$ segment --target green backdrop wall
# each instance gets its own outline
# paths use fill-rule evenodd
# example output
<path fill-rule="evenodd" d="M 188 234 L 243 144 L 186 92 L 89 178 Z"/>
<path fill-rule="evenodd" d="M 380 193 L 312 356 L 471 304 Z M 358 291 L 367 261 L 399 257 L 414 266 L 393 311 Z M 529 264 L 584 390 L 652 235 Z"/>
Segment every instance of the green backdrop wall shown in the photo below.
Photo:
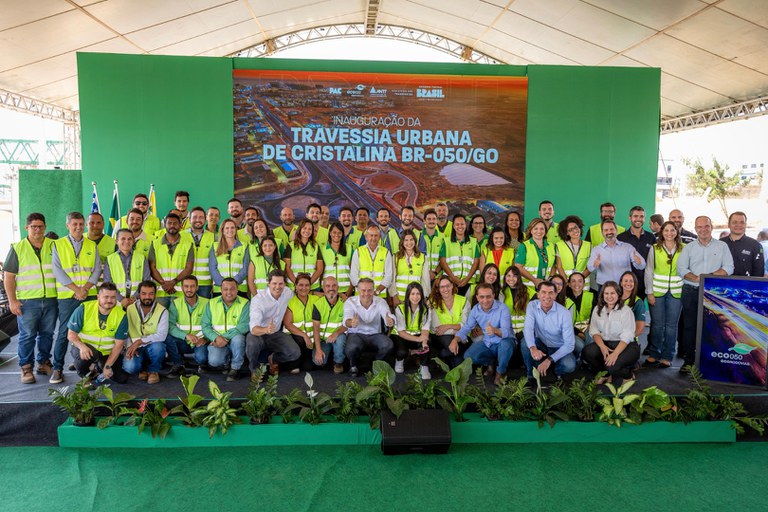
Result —
<path fill-rule="evenodd" d="M 26 236 L 25 225 L 26 217 L 29 213 L 36 212 L 42 213 L 46 219 L 47 231 L 54 231 L 60 236 L 67 235 L 66 220 L 67 213 L 74 211 L 90 212 L 91 194 L 89 190 L 87 208 L 81 210 L 83 202 L 81 170 L 43 170 L 21 169 L 19 173 L 19 225 L 22 238 Z"/>
<path fill-rule="evenodd" d="M 439 74 L 457 74 L 529 76 L 529 91 L 526 167 L 526 220 L 536 215 L 539 201 L 545 198 L 554 201 L 558 219 L 569 213 L 579 214 L 588 223 L 598 222 L 600 203 L 610 200 L 618 206 L 617 220 L 625 224 L 628 209 L 638 203 L 653 212 L 657 164 L 660 110 L 660 69 L 654 68 L 569 67 L 561 66 L 504 66 L 469 64 L 409 63 L 147 56 L 78 53 L 78 67 L 82 128 L 83 186 L 89 189 L 82 199 L 90 198 L 90 181 L 97 181 L 103 209 L 114 178 L 120 181 L 121 203 L 124 211 L 135 191 L 148 191 L 150 182 L 156 185 L 160 213 L 172 208 L 173 192 L 181 187 L 190 191 L 193 204 L 224 206 L 233 191 L 232 102 L 232 69 L 292 69 Z"/>

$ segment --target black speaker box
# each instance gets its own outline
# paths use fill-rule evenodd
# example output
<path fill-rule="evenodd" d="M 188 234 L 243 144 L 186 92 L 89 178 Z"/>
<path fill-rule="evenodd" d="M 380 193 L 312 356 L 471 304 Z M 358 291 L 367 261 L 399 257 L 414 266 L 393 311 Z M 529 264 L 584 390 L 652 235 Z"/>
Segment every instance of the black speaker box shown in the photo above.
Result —
<path fill-rule="evenodd" d="M 382 412 L 381 419 L 382 442 L 381 447 L 383 454 L 388 455 L 411 453 L 445 454 L 451 445 L 452 438 L 450 426 L 449 413 L 444 410 L 407 410 L 398 418 L 388 411 Z"/>

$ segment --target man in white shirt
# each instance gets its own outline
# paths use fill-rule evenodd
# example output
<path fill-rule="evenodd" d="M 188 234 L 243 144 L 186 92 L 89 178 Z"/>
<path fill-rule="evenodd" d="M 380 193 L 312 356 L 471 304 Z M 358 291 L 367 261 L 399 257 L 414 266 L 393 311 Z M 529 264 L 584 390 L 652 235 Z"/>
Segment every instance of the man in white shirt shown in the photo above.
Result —
<path fill-rule="evenodd" d="M 252 379 L 259 366 L 259 355 L 266 348 L 270 353 L 268 361 L 270 374 L 278 374 L 280 363 L 292 363 L 298 361 L 301 354 L 300 350 L 289 334 L 283 332 L 282 327 L 283 319 L 289 302 L 293 296 L 293 292 L 285 287 L 285 273 L 277 268 L 268 274 L 268 288 L 259 291 L 251 300 L 250 309 L 250 331 L 246 339 L 246 354 L 248 358 Z"/>
<path fill-rule="evenodd" d="M 383 360 L 393 351 L 393 342 L 386 334 L 382 333 L 382 320 L 388 328 L 394 326 L 395 318 L 390 312 L 385 300 L 374 296 L 374 281 L 369 278 L 361 278 L 358 283 L 357 288 L 358 295 L 351 297 L 345 302 L 343 325 L 347 327 L 347 341 L 345 349 L 345 353 L 350 362 L 350 375 L 356 377 L 359 372 L 357 367 L 360 355 L 366 347 L 373 347 L 376 351 L 375 360 Z"/>

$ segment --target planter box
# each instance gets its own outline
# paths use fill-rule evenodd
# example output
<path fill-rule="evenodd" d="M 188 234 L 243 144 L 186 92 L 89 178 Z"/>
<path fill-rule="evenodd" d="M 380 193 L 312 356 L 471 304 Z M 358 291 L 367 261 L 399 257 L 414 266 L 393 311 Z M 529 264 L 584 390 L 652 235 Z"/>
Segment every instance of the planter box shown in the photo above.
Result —
<path fill-rule="evenodd" d="M 272 446 L 327 445 L 377 445 L 381 443 L 381 430 L 371 430 L 367 417 L 360 417 L 356 423 L 322 423 L 316 426 L 299 423 L 284 424 L 281 417 L 274 418 L 269 424 L 250 425 L 248 417 L 243 417 L 243 424 L 233 425 L 223 437 L 219 431 L 210 439 L 207 428 L 201 427 L 194 428 L 186 426 L 179 422 L 171 421 L 173 425 L 165 439 L 152 437 L 148 426 L 140 436 L 136 426 L 113 425 L 101 430 L 94 427 L 75 427 L 70 419 L 58 427 L 59 446 L 63 447 L 82 448 L 106 447 L 117 448 L 169 448 L 192 447 Z"/>
<path fill-rule="evenodd" d="M 464 414 L 468 421 L 459 423 L 452 421 L 453 444 L 512 444 L 535 443 L 639 443 L 736 442 L 736 433 L 729 421 L 694 422 L 687 424 L 666 422 L 662 421 L 638 425 L 624 424 L 619 428 L 602 422 L 557 422 L 553 429 L 546 423 L 540 428 L 537 422 L 489 421 L 475 413 Z"/>

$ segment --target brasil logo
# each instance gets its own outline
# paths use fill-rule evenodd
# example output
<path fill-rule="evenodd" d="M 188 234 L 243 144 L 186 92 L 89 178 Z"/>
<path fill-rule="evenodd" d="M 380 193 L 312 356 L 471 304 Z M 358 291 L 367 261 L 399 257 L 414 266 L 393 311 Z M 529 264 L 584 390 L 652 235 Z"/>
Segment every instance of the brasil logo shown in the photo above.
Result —
<path fill-rule="evenodd" d="M 746 355 L 757 348 L 744 343 L 738 343 L 732 347 L 728 348 L 728 352 L 729 351 L 735 352 L 742 355 Z"/>

